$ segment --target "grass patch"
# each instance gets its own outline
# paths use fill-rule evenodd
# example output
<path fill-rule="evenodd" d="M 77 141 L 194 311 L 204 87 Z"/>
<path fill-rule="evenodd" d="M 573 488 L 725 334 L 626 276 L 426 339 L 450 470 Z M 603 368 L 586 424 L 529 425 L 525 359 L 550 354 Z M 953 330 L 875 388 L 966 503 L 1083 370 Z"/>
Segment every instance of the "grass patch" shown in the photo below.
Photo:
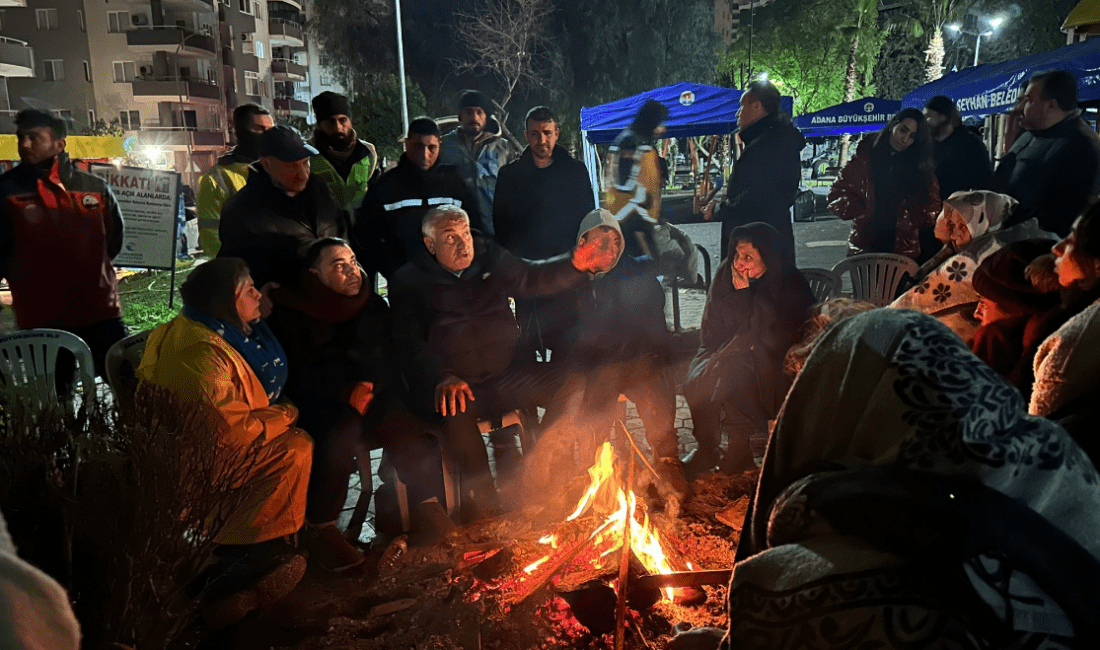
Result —
<path fill-rule="evenodd" d="M 149 330 L 172 319 L 182 307 L 182 301 L 178 292 L 178 287 L 195 267 L 195 260 L 180 260 L 176 265 L 175 299 L 173 307 L 169 308 L 169 288 L 171 284 L 171 271 L 144 271 L 130 275 L 120 280 L 119 284 L 123 309 L 123 319 L 133 333 Z"/>

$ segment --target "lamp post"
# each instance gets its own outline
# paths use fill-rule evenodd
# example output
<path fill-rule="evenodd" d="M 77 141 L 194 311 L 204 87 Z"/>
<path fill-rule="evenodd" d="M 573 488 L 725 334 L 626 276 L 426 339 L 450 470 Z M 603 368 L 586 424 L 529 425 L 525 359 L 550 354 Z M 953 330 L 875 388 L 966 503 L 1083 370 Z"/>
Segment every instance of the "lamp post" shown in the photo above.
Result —
<path fill-rule="evenodd" d="M 404 136 L 408 133 L 409 122 L 407 96 L 405 74 L 401 10 L 401 0 L 395 0 L 395 12 L 397 35 L 398 63 L 399 67 L 399 77 L 401 97 L 402 119 L 403 130 L 401 135 Z"/>
<path fill-rule="evenodd" d="M 954 32 L 970 35 L 976 37 L 976 42 L 974 55 L 973 66 L 977 66 L 979 62 L 979 57 L 981 40 L 983 36 L 987 37 L 993 35 L 995 31 L 1005 20 L 1003 17 L 995 17 L 987 21 L 991 28 L 983 32 L 974 32 L 962 29 L 958 24 L 953 24 L 947 25 L 947 28 Z"/>

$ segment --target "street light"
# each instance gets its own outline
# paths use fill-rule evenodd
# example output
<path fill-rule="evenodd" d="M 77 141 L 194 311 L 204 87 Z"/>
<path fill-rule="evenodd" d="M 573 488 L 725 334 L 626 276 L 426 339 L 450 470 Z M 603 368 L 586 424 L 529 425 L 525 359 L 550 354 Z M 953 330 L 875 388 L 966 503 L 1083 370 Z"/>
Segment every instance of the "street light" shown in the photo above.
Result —
<path fill-rule="evenodd" d="M 981 40 L 983 36 L 987 37 L 993 35 L 995 30 L 1006 21 L 1003 17 L 995 17 L 987 21 L 992 29 L 982 32 L 974 32 L 962 29 L 960 25 L 956 24 L 952 24 L 945 26 L 953 32 L 976 36 L 976 41 L 973 65 L 975 68 L 978 64 Z"/>

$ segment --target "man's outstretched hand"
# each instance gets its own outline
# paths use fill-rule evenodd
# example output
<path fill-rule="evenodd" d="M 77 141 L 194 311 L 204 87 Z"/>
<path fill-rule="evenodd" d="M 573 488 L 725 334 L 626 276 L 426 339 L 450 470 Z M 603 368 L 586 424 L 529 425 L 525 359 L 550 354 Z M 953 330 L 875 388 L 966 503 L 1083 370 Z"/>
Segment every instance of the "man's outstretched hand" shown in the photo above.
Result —
<path fill-rule="evenodd" d="M 573 266 L 580 271 L 591 273 L 605 273 L 611 270 L 618 261 L 620 241 L 618 234 L 614 232 L 590 233 L 588 237 L 573 250 L 572 257 Z"/>
<path fill-rule="evenodd" d="M 437 411 L 445 416 L 453 416 L 466 411 L 467 401 L 475 401 L 475 397 L 468 383 L 454 376 L 447 376 L 436 388 L 435 402 Z"/>

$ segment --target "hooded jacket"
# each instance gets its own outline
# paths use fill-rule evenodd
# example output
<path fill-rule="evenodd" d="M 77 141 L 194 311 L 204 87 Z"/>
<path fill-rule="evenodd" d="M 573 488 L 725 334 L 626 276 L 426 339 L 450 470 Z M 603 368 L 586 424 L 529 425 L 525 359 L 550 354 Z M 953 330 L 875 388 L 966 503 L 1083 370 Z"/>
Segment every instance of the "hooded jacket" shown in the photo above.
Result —
<path fill-rule="evenodd" d="M 338 203 L 351 213 L 359 209 L 371 183 L 379 177 L 378 157 L 374 144 L 356 138 L 353 150 L 345 161 L 334 162 L 325 145 L 319 142 L 319 138 L 315 135 L 310 144 L 320 152 L 310 158 L 311 173 L 321 178 L 325 183 Z"/>
<path fill-rule="evenodd" d="M 247 183 L 250 166 L 257 159 L 241 153 L 237 147 L 220 157 L 215 166 L 200 177 L 196 205 L 199 235 L 203 251 L 210 258 L 216 257 L 221 247 L 219 232 L 222 209 L 229 199 L 236 195 Z"/>
<path fill-rule="evenodd" d="M 261 287 L 269 281 L 290 285 L 297 280 L 306 250 L 316 239 L 328 237 L 348 238 L 348 214 L 334 199 L 324 182 L 312 174 L 305 189 L 294 197 L 289 197 L 274 182 L 262 167 L 255 165 L 252 169 L 247 185 L 224 206 L 220 226 L 221 246 L 218 257 L 240 257 L 247 263 L 256 286 Z"/>
<path fill-rule="evenodd" d="M 723 222 L 723 240 L 727 239 L 733 228 L 753 222 L 766 222 L 789 240 L 790 250 L 793 256 L 794 244 L 790 209 L 797 197 L 801 180 L 801 153 L 806 140 L 785 115 L 769 114 L 739 132 L 745 146 L 733 169 L 726 187 L 726 197 L 717 211 L 717 218 Z"/>
<path fill-rule="evenodd" d="M 514 254 L 526 259 L 542 259 L 562 254 L 572 249 L 581 220 L 596 207 L 587 168 L 583 162 L 575 159 L 562 147 L 556 145 L 552 153 L 552 164 L 543 168 L 537 167 L 529 146 L 518 159 L 500 170 L 493 207 L 493 220 L 497 241 Z"/>
<path fill-rule="evenodd" d="M 1038 219 L 1040 227 L 1061 237 L 1068 235 L 1077 216 L 1100 191 L 1100 138 L 1081 118 L 1073 116 L 1045 130 L 1026 132 L 1017 139 L 1007 154 L 1000 160 L 991 182 L 991 189 L 1010 195 L 1021 203 L 1006 225 L 1011 226 L 1033 217 Z"/>
<path fill-rule="evenodd" d="M 857 148 L 856 154 L 841 171 L 828 194 L 829 209 L 842 220 L 852 221 L 848 247 L 849 256 L 871 252 L 875 211 L 875 184 L 871 167 L 872 150 L 880 134 L 874 133 L 863 138 Z M 920 253 L 919 230 L 933 225 L 942 207 L 937 180 L 933 177 L 924 200 L 912 200 L 903 202 L 897 218 L 895 240 L 892 252 L 916 259 Z"/>
<path fill-rule="evenodd" d="M 582 287 L 576 292 L 578 303 L 578 318 L 573 333 L 575 339 L 571 346 L 577 363 L 583 367 L 621 360 L 635 359 L 648 355 L 667 356 L 671 341 L 664 315 L 664 292 L 655 275 L 655 265 L 647 259 L 638 259 L 621 254 L 614 267 L 606 273 L 594 275 L 589 287 Z M 618 222 L 608 210 L 591 210 L 582 221 L 577 232 L 576 244 L 586 232 L 601 226 L 611 227 L 618 234 L 621 242 L 623 236 Z"/>
<path fill-rule="evenodd" d="M 37 165 L 20 164 L 0 177 L 0 278 L 8 279 L 19 328 L 79 328 L 122 317 L 117 279 L 111 260 L 120 252 L 123 241 L 123 217 L 109 186 L 99 177 L 76 169 L 66 153 L 62 152 L 50 161 Z"/>
<path fill-rule="evenodd" d="M 390 299 L 394 314 L 394 338 L 407 368 L 417 375 L 409 377 L 411 382 L 423 389 L 432 389 L 449 374 L 473 384 L 488 381 L 502 374 L 513 362 L 519 329 L 509 304 L 509 297 L 527 297 L 553 294 L 578 285 L 586 276 L 573 266 L 570 257 L 563 256 L 539 262 L 529 262 L 516 257 L 491 240 L 474 235 L 474 262 L 457 276 L 442 267 L 424 247 L 394 275 L 390 287 Z"/>
<path fill-rule="evenodd" d="M 515 157 L 515 150 L 510 142 L 502 136 L 499 124 L 494 118 L 488 118 L 479 140 L 475 143 L 472 152 L 468 145 L 467 138 L 460 127 L 443 136 L 441 143 L 439 163 L 455 167 L 471 192 L 476 195 L 485 225 L 495 227 L 495 223 L 491 223 L 489 216 L 493 214 L 494 199 L 500 173 Z M 489 229 L 486 234 L 493 235 L 493 230 Z"/>
<path fill-rule="evenodd" d="M 454 167 L 438 163 L 424 171 L 402 155 L 396 167 L 384 173 L 367 194 L 354 220 L 353 247 L 358 258 L 368 272 L 379 272 L 388 278 L 408 260 L 413 258 L 424 248 L 421 227 L 423 216 L 434 206 L 449 204 L 462 208 L 469 216 L 471 228 L 483 232 L 483 222 L 479 204 Z"/>

